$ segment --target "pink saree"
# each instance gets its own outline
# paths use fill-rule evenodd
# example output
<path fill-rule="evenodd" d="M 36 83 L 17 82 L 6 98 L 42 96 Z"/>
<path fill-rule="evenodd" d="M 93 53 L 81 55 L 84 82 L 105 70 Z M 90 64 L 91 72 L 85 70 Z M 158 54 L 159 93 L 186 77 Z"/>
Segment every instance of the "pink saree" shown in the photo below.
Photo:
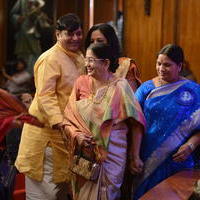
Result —
<path fill-rule="evenodd" d="M 123 181 L 127 155 L 127 139 L 128 127 L 125 120 L 133 119 L 144 125 L 144 117 L 138 103 L 135 99 L 132 91 L 127 81 L 121 78 L 115 80 L 108 85 L 99 89 L 96 94 L 92 94 L 92 80 L 90 76 L 85 75 L 78 78 L 76 82 L 65 111 L 65 123 L 70 141 L 69 149 L 73 155 L 76 145 L 75 136 L 81 132 L 93 136 L 99 149 L 102 159 L 100 175 L 97 182 L 87 181 L 79 177 L 75 177 L 73 184 L 74 199 L 80 200 L 115 200 L 120 199 L 121 194 L 120 189 Z"/>

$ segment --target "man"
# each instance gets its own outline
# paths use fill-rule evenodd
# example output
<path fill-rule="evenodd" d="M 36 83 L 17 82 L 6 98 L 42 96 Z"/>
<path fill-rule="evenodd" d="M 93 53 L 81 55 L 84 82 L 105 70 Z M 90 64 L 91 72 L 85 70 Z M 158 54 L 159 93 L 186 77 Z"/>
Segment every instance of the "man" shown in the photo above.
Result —
<path fill-rule="evenodd" d="M 59 187 L 60 183 L 66 182 L 70 179 L 68 172 L 68 155 L 64 145 L 61 133 L 63 118 L 63 113 L 74 83 L 75 79 L 79 76 L 84 65 L 84 60 L 82 55 L 79 50 L 82 39 L 82 32 L 80 20 L 75 14 L 69 14 L 59 18 L 56 27 L 56 37 L 57 41 L 55 45 L 40 56 L 35 64 L 34 69 L 36 92 L 35 96 L 29 110 L 30 114 L 37 117 L 44 124 L 45 128 L 40 128 L 31 125 L 25 124 L 22 132 L 22 136 L 18 156 L 16 162 L 16 166 L 19 171 L 25 174 L 26 178 L 26 198 L 29 200 L 39 200 L 68 199 L 64 194 L 64 198 L 56 197 L 60 194 Z"/>

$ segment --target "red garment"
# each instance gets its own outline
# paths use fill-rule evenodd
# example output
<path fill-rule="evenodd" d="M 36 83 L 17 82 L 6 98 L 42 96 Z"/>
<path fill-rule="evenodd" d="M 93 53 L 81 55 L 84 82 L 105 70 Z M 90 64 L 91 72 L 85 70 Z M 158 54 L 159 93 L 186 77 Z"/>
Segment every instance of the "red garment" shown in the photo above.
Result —
<path fill-rule="evenodd" d="M 0 119 L 0 144 L 2 142 L 3 138 L 4 138 L 6 133 L 10 130 L 11 130 L 12 126 L 12 122 L 14 118 L 13 116 L 9 117 L 8 117 L 4 119 Z"/>
<path fill-rule="evenodd" d="M 12 124 L 13 120 L 17 119 L 23 123 L 28 123 L 39 127 L 43 127 L 43 124 L 39 122 L 37 118 L 29 114 L 28 115 L 28 111 L 24 104 L 21 103 L 17 98 L 6 91 L 2 89 L 0 89 L 0 143 L 1 143 L 6 134 L 9 130 L 13 128 Z"/>

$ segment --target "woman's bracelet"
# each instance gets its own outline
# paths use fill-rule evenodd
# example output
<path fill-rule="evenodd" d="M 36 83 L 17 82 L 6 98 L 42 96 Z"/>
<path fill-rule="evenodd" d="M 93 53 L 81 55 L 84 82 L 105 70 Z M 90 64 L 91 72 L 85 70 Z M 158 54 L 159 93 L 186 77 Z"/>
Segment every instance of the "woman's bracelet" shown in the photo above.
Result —
<path fill-rule="evenodd" d="M 188 146 L 190 147 L 191 151 L 194 151 L 195 149 L 195 147 L 193 143 L 189 143 Z"/>
<path fill-rule="evenodd" d="M 135 157 L 129 154 L 128 156 L 128 160 L 134 160 L 138 158 L 139 160 L 139 157 Z"/>

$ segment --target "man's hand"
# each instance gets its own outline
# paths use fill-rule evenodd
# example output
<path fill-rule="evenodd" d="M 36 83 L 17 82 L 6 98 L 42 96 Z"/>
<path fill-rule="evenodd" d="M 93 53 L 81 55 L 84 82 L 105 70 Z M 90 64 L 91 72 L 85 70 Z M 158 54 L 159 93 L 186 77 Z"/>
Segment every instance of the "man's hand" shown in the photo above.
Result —
<path fill-rule="evenodd" d="M 63 128 L 63 123 L 62 122 L 54 125 L 53 126 L 52 128 L 57 130 L 61 130 L 59 131 L 63 130 L 64 126 Z"/>

